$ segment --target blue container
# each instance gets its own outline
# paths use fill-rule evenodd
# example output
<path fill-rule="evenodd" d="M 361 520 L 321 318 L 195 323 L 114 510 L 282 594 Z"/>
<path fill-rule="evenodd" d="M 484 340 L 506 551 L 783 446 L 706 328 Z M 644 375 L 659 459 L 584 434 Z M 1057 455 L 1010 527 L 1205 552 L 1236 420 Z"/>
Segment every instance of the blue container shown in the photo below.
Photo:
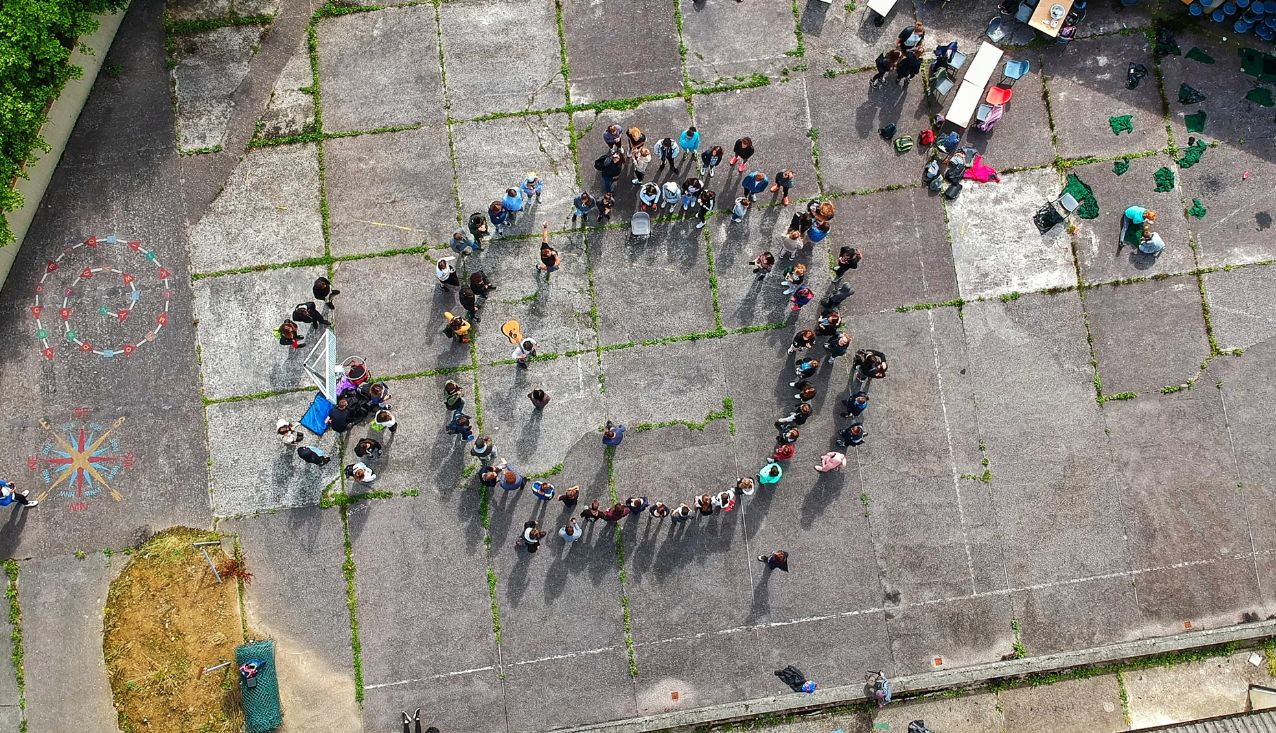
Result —
<path fill-rule="evenodd" d="M 1242 20 L 1238 20 L 1233 23 L 1233 30 L 1239 34 L 1245 34 L 1250 30 L 1251 24 L 1247 23 Z"/>
<path fill-rule="evenodd" d="M 1265 12 L 1264 6 L 1260 3 L 1256 3 L 1250 7 L 1247 12 L 1250 15 L 1257 18 L 1263 16 Z"/>
<path fill-rule="evenodd" d="M 1189 14 L 1195 16 L 1199 16 L 1203 14 L 1204 10 L 1202 6 L 1198 3 L 1194 3 L 1189 6 Z"/>
<path fill-rule="evenodd" d="M 1270 41 L 1276 38 L 1276 32 L 1266 26 L 1260 26 L 1256 29 L 1256 33 L 1263 41 Z"/>
<path fill-rule="evenodd" d="M 1236 14 L 1237 8 L 1234 2 L 1228 1 L 1230 2 L 1223 3 L 1222 9 L 1227 16 L 1231 16 Z"/>
<path fill-rule="evenodd" d="M 1226 16 L 1222 9 L 1217 9 L 1212 12 L 1210 17 L 1212 21 L 1217 23 L 1221 23 L 1225 20 Z"/>
<path fill-rule="evenodd" d="M 1276 14 L 1276 0 L 1266 0 L 1264 3 L 1264 7 L 1265 11 L 1269 13 Z"/>

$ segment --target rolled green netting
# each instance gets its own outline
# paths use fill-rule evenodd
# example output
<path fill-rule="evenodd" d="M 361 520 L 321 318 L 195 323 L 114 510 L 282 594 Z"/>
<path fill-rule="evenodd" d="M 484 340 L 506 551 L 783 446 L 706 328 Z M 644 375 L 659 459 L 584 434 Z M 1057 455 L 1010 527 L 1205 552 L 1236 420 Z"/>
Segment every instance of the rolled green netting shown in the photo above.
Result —
<path fill-rule="evenodd" d="M 282 725 L 282 712 L 280 702 L 273 641 L 267 640 L 245 644 L 236 648 L 235 656 L 236 668 L 250 661 L 258 661 L 260 665 L 255 676 L 256 683 L 251 689 L 244 684 L 241 677 L 242 706 L 244 714 L 246 733 L 267 733 Z"/>

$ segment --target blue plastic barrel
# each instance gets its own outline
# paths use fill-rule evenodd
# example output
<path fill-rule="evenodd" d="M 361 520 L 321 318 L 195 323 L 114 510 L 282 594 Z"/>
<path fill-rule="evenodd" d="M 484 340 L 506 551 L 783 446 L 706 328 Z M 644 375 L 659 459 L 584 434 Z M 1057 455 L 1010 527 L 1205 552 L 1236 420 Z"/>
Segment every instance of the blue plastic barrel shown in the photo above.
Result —
<path fill-rule="evenodd" d="M 1212 21 L 1217 23 L 1221 23 L 1226 19 L 1226 15 L 1222 9 L 1217 9 L 1212 12 L 1210 17 Z"/>
<path fill-rule="evenodd" d="M 1264 10 L 1268 13 L 1276 14 L 1276 0 L 1266 0 L 1264 3 Z"/>
<path fill-rule="evenodd" d="M 1265 41 L 1270 41 L 1276 38 L 1276 31 L 1274 31 L 1270 28 L 1264 25 L 1256 28 L 1255 31 L 1259 38 Z"/>
<path fill-rule="evenodd" d="M 1199 16 L 1203 14 L 1204 10 L 1202 6 L 1198 3 L 1195 2 L 1188 7 L 1190 15 Z"/>
<path fill-rule="evenodd" d="M 1238 20 L 1233 23 L 1233 30 L 1239 34 L 1245 34 L 1250 30 L 1251 24 L 1247 23 L 1242 20 Z"/>
<path fill-rule="evenodd" d="M 1224 3 L 1222 9 L 1227 16 L 1231 16 L 1236 14 L 1237 10 L 1235 3 L 1230 1 Z"/>

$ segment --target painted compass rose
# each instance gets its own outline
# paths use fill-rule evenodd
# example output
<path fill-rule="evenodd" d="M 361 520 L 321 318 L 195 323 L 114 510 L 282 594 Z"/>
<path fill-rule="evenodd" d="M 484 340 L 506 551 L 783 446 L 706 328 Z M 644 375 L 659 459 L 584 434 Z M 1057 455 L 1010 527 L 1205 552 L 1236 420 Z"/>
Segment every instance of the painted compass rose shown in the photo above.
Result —
<path fill-rule="evenodd" d="M 100 238 L 94 236 L 66 248 L 55 258 L 47 262 L 45 271 L 35 289 L 34 302 L 29 309 L 35 321 L 35 337 L 40 342 L 42 356 L 51 361 L 54 357 L 56 343 L 66 343 L 82 353 L 93 353 L 103 357 L 129 356 L 138 348 L 154 340 L 167 322 L 172 293 L 171 272 L 158 261 L 154 250 L 145 248 L 141 241 L 124 239 L 111 234 Z M 140 270 L 134 271 L 101 261 L 111 257 L 123 263 L 126 257 L 106 253 L 112 250 L 131 255 Z M 62 271 L 80 258 L 91 259 L 67 283 Z M 152 277 L 161 285 L 158 299 L 152 293 Z M 134 313 L 140 303 L 151 303 L 146 313 Z M 96 322 L 87 318 L 85 313 L 97 316 Z M 153 269 L 153 275 L 142 274 L 144 269 Z"/>
<path fill-rule="evenodd" d="M 28 467 L 42 479 L 45 487 L 37 498 L 43 500 L 53 492 L 70 500 L 70 511 L 82 511 L 88 508 L 87 500 L 106 492 L 116 501 L 122 501 L 123 497 L 111 484 L 122 471 L 133 468 L 134 454 L 122 452 L 115 433 L 126 422 L 124 417 L 117 418 L 108 428 L 88 418 L 88 411 L 82 408 L 74 412 L 76 419 L 56 428 L 43 418 L 39 423 L 48 436 L 38 455 L 28 457 Z"/>

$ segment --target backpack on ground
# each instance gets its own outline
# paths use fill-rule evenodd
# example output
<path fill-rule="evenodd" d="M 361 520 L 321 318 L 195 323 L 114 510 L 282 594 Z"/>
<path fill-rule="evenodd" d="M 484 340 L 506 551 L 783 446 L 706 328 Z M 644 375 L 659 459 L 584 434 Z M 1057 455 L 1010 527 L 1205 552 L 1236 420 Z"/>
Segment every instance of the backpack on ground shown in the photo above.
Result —
<path fill-rule="evenodd" d="M 594 165 L 595 170 L 601 171 L 605 165 L 610 159 L 611 154 L 607 153 L 601 156 L 595 160 Z"/>
<path fill-rule="evenodd" d="M 914 146 L 914 142 L 912 136 L 902 136 L 894 140 L 894 147 L 897 153 L 903 153 L 912 150 Z"/>

